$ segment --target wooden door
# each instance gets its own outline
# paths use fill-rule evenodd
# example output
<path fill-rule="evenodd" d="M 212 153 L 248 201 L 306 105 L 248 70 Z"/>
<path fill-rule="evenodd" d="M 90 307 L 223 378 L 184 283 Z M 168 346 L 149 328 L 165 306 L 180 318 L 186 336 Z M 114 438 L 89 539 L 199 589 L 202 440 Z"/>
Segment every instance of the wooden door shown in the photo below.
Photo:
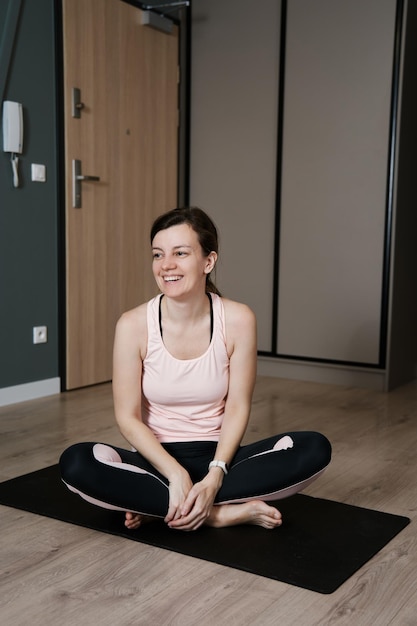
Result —
<path fill-rule="evenodd" d="M 141 10 L 119 0 L 63 0 L 65 121 L 66 191 L 66 388 L 71 389 L 111 380 L 112 350 L 115 324 L 122 312 L 150 298 L 155 292 L 151 268 L 149 233 L 151 223 L 157 215 L 177 205 L 178 76 L 178 35 L 176 26 L 170 35 L 141 25 Z M 81 208 L 73 208 L 73 162 L 76 158 L 81 161 L 82 175 L 99 177 L 99 181 L 81 181 Z M 73 117 L 72 88 L 79 88 L 82 108 L 76 108 L 81 117 Z"/>

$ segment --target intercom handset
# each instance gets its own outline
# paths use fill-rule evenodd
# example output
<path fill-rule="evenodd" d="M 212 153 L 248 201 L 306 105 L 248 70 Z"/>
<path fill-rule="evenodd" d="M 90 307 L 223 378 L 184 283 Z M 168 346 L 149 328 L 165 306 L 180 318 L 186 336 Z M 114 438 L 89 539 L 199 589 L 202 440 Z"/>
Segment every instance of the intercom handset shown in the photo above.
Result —
<path fill-rule="evenodd" d="M 3 151 L 13 153 L 22 153 L 23 139 L 23 116 L 21 103 L 10 101 L 4 101 L 3 106 Z"/>
<path fill-rule="evenodd" d="M 23 145 L 23 112 L 21 103 L 10 101 L 3 101 L 3 152 L 11 152 L 11 160 L 13 172 L 13 183 L 15 187 L 19 187 L 18 170 L 18 154 L 22 153 Z"/>

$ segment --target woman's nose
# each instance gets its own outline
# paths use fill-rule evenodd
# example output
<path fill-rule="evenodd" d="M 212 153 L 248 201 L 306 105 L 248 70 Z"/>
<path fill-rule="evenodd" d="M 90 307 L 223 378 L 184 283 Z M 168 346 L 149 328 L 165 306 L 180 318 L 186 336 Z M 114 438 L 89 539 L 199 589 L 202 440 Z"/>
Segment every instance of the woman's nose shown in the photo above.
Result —
<path fill-rule="evenodd" d="M 165 256 L 162 264 L 163 269 L 169 269 L 173 267 L 175 267 L 175 257 L 169 256 Z"/>

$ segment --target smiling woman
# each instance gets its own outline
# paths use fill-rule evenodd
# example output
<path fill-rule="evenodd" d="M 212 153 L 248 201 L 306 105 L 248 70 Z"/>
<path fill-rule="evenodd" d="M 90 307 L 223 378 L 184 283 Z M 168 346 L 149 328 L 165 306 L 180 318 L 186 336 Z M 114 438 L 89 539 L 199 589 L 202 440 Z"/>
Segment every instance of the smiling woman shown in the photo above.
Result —
<path fill-rule="evenodd" d="M 218 256 L 218 237 L 215 225 L 205 212 L 196 207 L 169 211 L 154 222 L 151 232 L 153 273 L 161 294 L 124 314 L 117 324 L 114 347 L 113 388 L 115 415 L 121 432 L 135 451 L 129 451 L 103 444 L 85 443 L 74 445 L 63 453 L 60 463 L 63 480 L 71 490 L 97 506 L 126 511 L 126 527 L 137 529 L 146 517 L 161 517 L 172 528 L 188 531 L 197 529 L 204 524 L 219 527 L 248 523 L 272 529 L 282 525 L 281 512 L 266 503 L 298 492 L 318 477 L 330 462 L 331 445 L 324 435 L 314 432 L 286 432 L 253 444 L 240 446 L 248 424 L 256 372 L 256 322 L 253 312 L 245 305 L 221 297 L 211 278 Z"/>
<path fill-rule="evenodd" d="M 153 239 L 153 273 L 158 286 L 163 294 L 168 286 L 178 288 L 183 295 L 192 288 L 201 290 L 201 275 L 206 276 L 206 288 L 207 280 L 215 266 L 217 255 L 216 251 L 211 251 L 205 257 L 196 232 L 189 224 L 179 224 L 158 232 Z M 175 295 L 178 290 L 170 290 L 171 295 Z"/>
<path fill-rule="evenodd" d="M 188 244 L 183 245 L 177 244 L 177 253 L 180 257 L 182 254 L 186 255 L 190 250 L 199 253 L 204 257 L 213 262 L 209 270 L 205 272 L 206 278 L 206 291 L 221 295 L 211 278 L 211 274 L 214 269 L 218 254 L 219 249 L 217 229 L 215 225 L 205 212 L 198 208 L 194 208 L 177 209 L 164 214 L 155 220 L 150 232 L 151 245 L 153 246 L 154 256 L 162 253 L 163 251 L 157 249 L 157 242 L 156 238 L 158 234 L 175 226 L 188 226 L 188 232 L 184 237 L 192 237 Z"/>

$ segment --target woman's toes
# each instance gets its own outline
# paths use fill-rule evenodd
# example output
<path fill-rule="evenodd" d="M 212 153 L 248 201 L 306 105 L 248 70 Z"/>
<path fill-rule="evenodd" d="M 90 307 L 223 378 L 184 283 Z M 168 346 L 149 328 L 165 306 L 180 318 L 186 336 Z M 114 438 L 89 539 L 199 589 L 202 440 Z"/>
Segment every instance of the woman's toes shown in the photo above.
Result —
<path fill-rule="evenodd" d="M 282 517 L 280 512 L 274 507 L 268 505 L 262 501 L 255 501 L 251 504 L 253 505 L 252 520 L 252 524 L 259 525 L 265 528 L 271 529 L 280 526 L 282 523 Z"/>
<path fill-rule="evenodd" d="M 130 512 L 126 512 L 125 517 L 125 526 L 129 529 L 134 529 L 138 528 L 141 524 L 141 515 L 134 513 Z"/>

